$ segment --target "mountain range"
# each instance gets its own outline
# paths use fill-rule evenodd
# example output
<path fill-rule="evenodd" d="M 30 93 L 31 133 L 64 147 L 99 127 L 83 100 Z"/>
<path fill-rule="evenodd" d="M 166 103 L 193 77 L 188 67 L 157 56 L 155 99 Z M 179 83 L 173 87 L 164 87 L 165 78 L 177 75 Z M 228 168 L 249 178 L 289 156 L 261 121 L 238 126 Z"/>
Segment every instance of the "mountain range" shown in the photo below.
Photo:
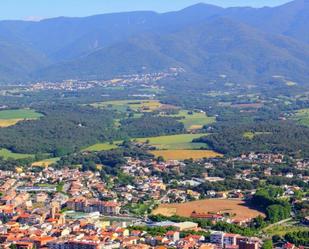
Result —
<path fill-rule="evenodd" d="M 0 82 L 7 83 L 25 82 L 39 80 L 88 79 L 101 79 L 113 77 L 123 74 L 159 71 L 172 67 L 183 67 L 186 72 L 211 78 L 222 74 L 227 75 L 232 79 L 241 82 L 259 82 L 268 81 L 275 75 L 281 75 L 288 79 L 304 84 L 309 84 L 309 0 L 296 0 L 277 7 L 254 8 L 244 7 L 223 8 L 206 4 L 198 4 L 179 11 L 160 14 L 155 12 L 147 11 L 107 14 L 78 18 L 61 17 L 43 20 L 39 22 L 23 21 L 0 21 Z"/>

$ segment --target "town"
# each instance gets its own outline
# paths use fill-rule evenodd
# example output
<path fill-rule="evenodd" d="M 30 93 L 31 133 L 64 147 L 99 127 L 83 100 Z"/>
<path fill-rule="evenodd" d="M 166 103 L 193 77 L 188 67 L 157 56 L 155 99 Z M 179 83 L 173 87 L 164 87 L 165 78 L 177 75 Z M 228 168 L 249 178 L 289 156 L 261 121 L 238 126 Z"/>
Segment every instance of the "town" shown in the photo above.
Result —
<path fill-rule="evenodd" d="M 190 211 L 188 218 L 178 222 L 167 219 L 160 221 L 152 218 L 152 214 L 160 214 L 158 206 L 170 203 L 185 203 L 196 200 L 249 200 L 255 193 L 255 189 L 246 190 L 234 189 L 227 191 L 220 191 L 210 190 L 205 193 L 199 192 L 197 187 L 205 181 L 212 183 L 221 182 L 225 179 L 218 176 L 209 176 L 208 172 L 213 170 L 214 164 L 218 164 L 218 159 L 206 160 L 200 160 L 195 163 L 203 166 L 204 170 L 203 177 L 198 177 L 164 180 L 160 173 L 165 172 L 182 173 L 188 162 L 174 160 L 166 161 L 158 161 L 154 159 L 142 160 L 135 158 L 129 157 L 121 168 L 122 175 L 131 180 L 125 185 L 115 177 L 103 178 L 99 172 L 87 171 L 67 167 L 59 170 L 48 165 L 39 170 L 36 169 L 25 171 L 17 167 L 14 171 L 0 171 L 1 186 L 0 215 L 2 223 L 0 227 L 0 236 L 1 248 L 50 248 L 54 249 L 71 248 L 203 248 L 211 249 L 222 248 L 257 249 L 263 247 L 264 240 L 255 236 L 244 236 L 240 234 L 213 230 L 211 226 L 203 226 L 199 221 L 206 221 L 213 225 L 221 223 L 233 224 L 245 228 L 251 226 L 256 217 L 240 217 L 235 210 L 228 211 L 206 212 Z M 260 171 L 267 176 L 273 175 L 272 169 L 283 162 L 285 156 L 278 154 L 261 154 L 249 153 L 233 159 L 219 160 L 221 164 L 243 162 L 250 163 L 254 165 L 263 164 L 268 166 L 265 170 L 254 167 L 240 171 L 235 177 L 250 182 L 255 181 L 254 172 Z M 301 191 L 301 187 L 286 185 L 282 187 L 284 196 L 295 197 L 296 191 Z M 289 242 L 278 243 L 277 248 L 298 248 Z M 295 161 L 295 169 L 300 170 L 307 162 Z M 292 172 L 286 172 L 285 177 L 289 179 L 294 177 Z M 298 174 L 298 178 L 307 183 L 309 179 Z M 276 174 L 282 176 L 282 172 Z"/>
<path fill-rule="evenodd" d="M 131 85 L 144 85 L 149 87 L 154 86 L 158 82 L 165 79 L 172 79 L 177 77 L 181 74 L 184 73 L 184 69 L 179 67 L 173 67 L 161 72 L 135 74 L 129 75 L 120 75 L 115 78 L 111 79 L 99 80 L 79 80 L 71 79 L 60 81 L 42 81 L 36 82 L 29 84 L 21 83 L 13 85 L 13 91 L 16 95 L 16 88 L 20 93 L 43 91 L 51 90 L 56 91 L 56 90 L 67 91 L 75 91 L 86 90 L 100 87 L 104 88 L 109 87 L 125 87 Z M 12 90 L 8 89 L 0 91 L 0 95 L 10 95 Z"/>

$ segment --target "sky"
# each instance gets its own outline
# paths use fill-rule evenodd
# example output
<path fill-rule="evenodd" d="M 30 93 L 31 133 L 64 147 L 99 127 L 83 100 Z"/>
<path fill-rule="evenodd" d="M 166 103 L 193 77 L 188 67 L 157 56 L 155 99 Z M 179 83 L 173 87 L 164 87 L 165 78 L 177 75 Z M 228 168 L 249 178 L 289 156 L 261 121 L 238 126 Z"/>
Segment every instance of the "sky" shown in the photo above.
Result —
<path fill-rule="evenodd" d="M 292 0 L 0 0 L 0 19 L 3 20 L 9 19 L 26 20 L 37 20 L 61 16 L 79 17 L 107 13 L 141 10 L 152 10 L 158 12 L 165 12 L 178 10 L 197 3 L 203 2 L 224 7 L 243 6 L 261 7 L 266 6 L 275 6 L 283 4 Z"/>

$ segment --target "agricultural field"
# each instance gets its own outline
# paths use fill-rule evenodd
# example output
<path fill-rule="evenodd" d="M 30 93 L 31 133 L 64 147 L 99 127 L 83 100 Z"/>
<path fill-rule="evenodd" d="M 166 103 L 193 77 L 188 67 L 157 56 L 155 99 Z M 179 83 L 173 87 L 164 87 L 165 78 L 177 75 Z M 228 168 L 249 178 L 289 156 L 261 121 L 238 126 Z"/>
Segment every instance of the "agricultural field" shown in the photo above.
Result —
<path fill-rule="evenodd" d="M 176 150 L 181 149 L 179 150 L 188 149 L 195 149 L 206 148 L 207 145 L 204 143 L 192 143 L 192 140 L 203 136 L 204 136 L 208 135 L 204 133 L 205 134 L 186 134 L 174 135 L 166 136 L 154 137 L 135 139 L 140 142 L 144 142 L 149 141 L 149 144 L 155 147 L 160 150 Z"/>
<path fill-rule="evenodd" d="M 265 214 L 256 210 L 252 209 L 246 205 L 245 201 L 239 200 L 208 199 L 206 200 L 202 200 L 184 203 L 166 204 L 161 204 L 158 208 L 153 211 L 153 214 L 156 215 L 160 214 L 165 216 L 169 216 L 176 215 L 184 217 L 190 217 L 191 213 L 195 211 L 199 213 L 228 213 L 232 217 L 236 219 L 241 219 L 254 218 L 260 215 L 265 217 Z"/>
<path fill-rule="evenodd" d="M 168 115 L 171 116 L 181 118 L 180 120 L 184 125 L 187 130 L 195 130 L 203 128 L 204 125 L 210 124 L 215 122 L 215 118 L 213 117 L 209 117 L 203 112 L 191 112 L 187 110 L 180 110 L 178 114 L 174 115 Z"/>
<path fill-rule="evenodd" d="M 27 154 L 13 153 L 12 151 L 5 149 L 0 149 L 0 157 L 2 157 L 6 160 L 10 158 L 17 160 L 19 159 L 32 158 L 35 156 L 31 154 Z"/>
<path fill-rule="evenodd" d="M 189 150 L 200 149 L 202 148 L 207 149 L 207 145 L 204 143 L 193 143 L 192 140 L 199 137 L 208 135 L 205 133 L 201 133 L 203 134 L 185 134 L 175 135 L 163 136 L 155 137 L 141 138 L 134 139 L 134 141 L 141 142 L 149 142 L 149 145 L 153 146 L 160 150 L 182 150 L 186 149 Z M 123 141 L 115 141 L 112 145 L 108 142 L 95 144 L 84 149 L 82 150 L 85 151 L 104 151 L 114 149 L 118 147 L 118 145 Z"/>
<path fill-rule="evenodd" d="M 294 116 L 293 119 L 294 119 L 301 124 L 307 126 L 309 126 L 309 108 L 305 109 L 302 109 L 297 111 Z"/>
<path fill-rule="evenodd" d="M 121 112 L 125 112 L 129 109 L 135 112 L 152 112 L 158 110 L 164 109 L 177 108 L 176 107 L 168 105 L 162 104 L 157 100 L 118 100 L 116 101 L 110 101 L 92 104 L 93 107 L 100 108 L 108 108 L 116 110 Z"/>
<path fill-rule="evenodd" d="M 179 109 L 178 107 L 171 105 L 163 104 L 156 100 L 119 100 L 115 101 L 110 101 L 92 104 L 93 107 L 100 108 L 108 108 L 116 110 L 125 113 L 129 110 L 134 111 L 135 113 L 134 117 L 141 117 L 137 115 L 139 114 L 157 111 L 163 111 L 169 109 Z M 209 117 L 203 112 L 197 112 L 186 110 L 180 110 L 178 114 L 172 114 L 167 116 L 180 118 L 180 122 L 182 122 L 187 130 L 189 131 L 201 129 L 205 125 L 216 122 L 214 117 Z"/>
<path fill-rule="evenodd" d="M 116 144 L 122 143 L 118 141 L 111 144 L 107 142 L 108 143 L 101 143 L 95 144 L 84 149 L 82 150 L 85 151 L 94 151 L 92 152 L 104 151 L 111 150 L 116 148 L 119 146 Z"/>
<path fill-rule="evenodd" d="M 56 157 L 58 158 L 53 158 L 47 159 L 40 161 L 32 163 L 32 165 L 30 166 L 35 167 L 48 167 L 53 164 L 57 162 L 60 158 Z"/>
<path fill-rule="evenodd" d="M 191 158 L 195 160 L 205 158 L 211 158 L 222 157 L 222 155 L 211 150 L 155 150 L 150 152 L 157 157 L 161 156 L 166 160 L 180 160 L 191 159 Z"/>
<path fill-rule="evenodd" d="M 0 127 L 8 127 L 14 125 L 20 121 L 27 120 L 31 120 L 40 118 L 43 115 L 39 113 L 38 113 L 33 110 L 29 109 L 17 109 L 15 110 L 6 110 L 0 111 Z"/>

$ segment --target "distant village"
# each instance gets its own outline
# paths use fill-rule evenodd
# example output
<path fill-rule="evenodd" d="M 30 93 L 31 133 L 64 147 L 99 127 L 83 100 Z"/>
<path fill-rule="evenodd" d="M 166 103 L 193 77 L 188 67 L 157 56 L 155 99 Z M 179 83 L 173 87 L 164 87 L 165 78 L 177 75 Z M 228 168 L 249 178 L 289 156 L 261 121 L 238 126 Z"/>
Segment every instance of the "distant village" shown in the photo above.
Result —
<path fill-rule="evenodd" d="M 36 82 L 29 84 L 24 84 L 16 85 L 21 89 L 25 89 L 22 91 L 42 91 L 49 90 L 72 91 L 85 90 L 98 87 L 114 87 L 112 86 L 122 87 L 127 86 L 133 84 L 141 84 L 147 86 L 152 85 L 156 83 L 161 80 L 168 78 L 173 78 L 184 72 L 184 69 L 176 67 L 167 69 L 166 71 L 140 74 L 124 75 L 117 76 L 116 78 L 103 80 L 81 80 L 71 79 L 60 81 L 52 81 L 54 82 L 44 81 Z M 10 93 L 9 89 L 4 91 L 0 92 L 0 94 L 4 95 Z"/>

